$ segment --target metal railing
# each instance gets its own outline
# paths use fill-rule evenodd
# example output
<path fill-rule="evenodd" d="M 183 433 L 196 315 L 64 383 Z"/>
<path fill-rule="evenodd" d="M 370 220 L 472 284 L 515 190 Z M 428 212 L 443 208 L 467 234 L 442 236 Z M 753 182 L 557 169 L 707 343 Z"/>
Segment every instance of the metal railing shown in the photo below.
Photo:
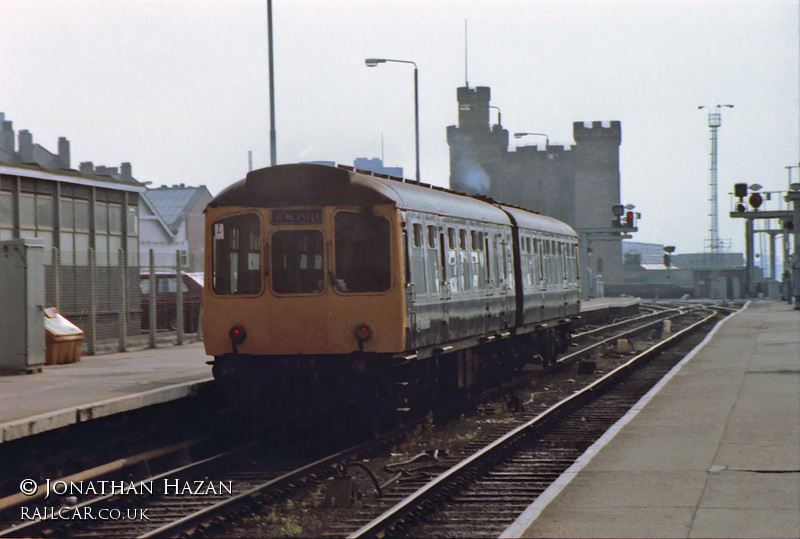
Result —
<path fill-rule="evenodd" d="M 128 254 L 122 248 L 115 253 L 98 252 L 91 248 L 84 252 L 70 253 L 68 258 L 75 263 L 62 265 L 59 250 L 54 248 L 45 266 L 45 307 L 56 307 L 61 314 L 84 331 L 83 353 L 89 355 L 179 344 L 201 340 L 202 292 L 202 273 L 186 272 L 186 252 L 168 253 L 149 253 L 149 267 L 139 267 L 137 253 Z"/>

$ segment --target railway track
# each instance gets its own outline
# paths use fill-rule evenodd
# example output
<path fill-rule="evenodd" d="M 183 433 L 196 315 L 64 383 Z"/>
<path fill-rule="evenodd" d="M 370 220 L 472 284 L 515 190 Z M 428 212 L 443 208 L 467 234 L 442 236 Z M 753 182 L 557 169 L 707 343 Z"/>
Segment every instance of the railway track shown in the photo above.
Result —
<path fill-rule="evenodd" d="M 384 507 L 381 515 L 367 522 L 352 522 L 361 526 L 348 533 L 331 533 L 352 538 L 382 536 L 413 537 L 496 537 L 598 438 L 621 417 L 680 360 L 682 354 L 668 352 L 669 348 L 716 318 L 717 314 L 710 314 L 635 357 L 556 405 L 479 450 L 389 507 Z"/>
<path fill-rule="evenodd" d="M 18 511 L 26 522 L 0 530 L 0 537 L 73 537 L 77 538 L 110 537 L 170 537 L 191 530 L 200 532 L 240 510 L 269 500 L 280 499 L 307 481 L 318 480 L 334 473 L 338 465 L 361 458 L 388 443 L 394 443 L 396 432 L 317 460 L 290 463 L 265 457 L 253 444 L 238 447 L 138 481 L 110 480 L 99 474 L 68 478 L 52 483 L 52 492 L 58 495 L 60 502 L 55 504 L 46 491 L 37 498 L 48 497 L 47 503 L 21 503 L 6 508 Z M 103 495 L 80 501 L 69 496 L 74 490 L 91 488 L 93 492 L 103 490 Z M 132 456 L 131 463 L 137 463 L 143 460 Z"/>
<path fill-rule="evenodd" d="M 127 492 L 116 492 L 83 501 L 64 497 L 59 507 L 51 504 L 27 505 L 30 516 L 32 508 L 39 507 L 41 511 L 33 514 L 44 518 L 33 519 L 0 531 L 0 537 L 39 536 L 104 537 L 166 537 L 189 533 L 200 534 L 251 512 L 254 506 L 281 500 L 303 485 L 318 484 L 325 478 L 340 472 L 345 464 L 373 454 L 380 448 L 392 443 L 405 434 L 399 431 L 313 462 L 290 465 L 264 461 L 249 448 L 241 448 L 207 458 L 134 482 L 128 482 Z M 407 472 L 398 472 L 394 481 L 390 481 L 380 505 L 382 509 L 412 493 L 425 490 L 431 477 L 446 477 L 463 466 L 458 455 L 436 457 L 424 470 L 409 478 Z M 489 483 L 499 488 L 503 480 L 520 473 L 529 480 L 525 489 L 530 495 L 531 483 L 543 485 L 555 475 L 557 469 L 531 472 L 533 476 L 513 467 L 490 476 Z M 517 431 L 535 419 L 529 412 L 473 441 L 470 447 L 476 450 L 499 438 L 510 428 Z M 692 309 L 688 307 L 664 313 L 657 313 L 625 322 L 625 334 L 646 331 L 660 322 L 652 316 L 682 316 Z M 604 346 L 619 336 L 598 338 L 598 328 L 577 336 L 582 339 L 598 341 L 560 360 L 560 368 L 597 348 Z M 465 505 L 487 502 L 487 493 L 464 494 Z M 514 503 L 502 503 L 504 519 L 520 513 Z M 358 518 L 364 524 L 378 514 L 374 507 Z M 330 530 L 330 536 L 345 535 L 357 526 Z M 553 461 L 567 464 L 573 456 L 559 453 Z M 53 511 L 67 507 L 66 519 Z M 604 429 L 603 424 L 592 421 L 592 430 Z M 455 510 L 451 508 L 442 513 L 445 518 Z M 579 426 L 589 424 L 585 415 Z M 508 501 L 508 494 L 499 495 L 501 500 Z M 90 476 L 91 480 L 100 480 L 100 475 Z M 404 432 L 415 428 L 413 423 Z M 543 460 L 538 456 L 527 459 Z"/>

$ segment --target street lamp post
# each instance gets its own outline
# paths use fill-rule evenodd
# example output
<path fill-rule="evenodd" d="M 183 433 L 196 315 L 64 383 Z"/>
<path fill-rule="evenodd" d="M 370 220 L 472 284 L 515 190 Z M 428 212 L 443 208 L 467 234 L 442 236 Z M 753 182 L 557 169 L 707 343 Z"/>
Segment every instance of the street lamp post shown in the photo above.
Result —
<path fill-rule="evenodd" d="M 489 108 L 492 109 L 496 109 L 498 112 L 498 118 L 497 125 L 498 125 L 502 126 L 501 119 L 501 111 L 499 107 L 491 105 L 489 105 Z"/>
<path fill-rule="evenodd" d="M 390 62 L 412 64 L 414 67 L 414 91 L 415 113 L 415 128 L 416 150 L 416 181 L 420 181 L 419 145 L 419 123 L 418 100 L 418 71 L 416 63 L 412 61 L 378 58 L 367 58 L 364 63 L 369 67 L 376 67 L 378 64 Z"/>
<path fill-rule="evenodd" d="M 545 134 L 541 133 L 519 132 L 514 134 L 514 137 L 518 139 L 523 137 L 526 136 L 544 136 L 546 139 L 546 147 L 549 146 L 549 136 Z"/>
<path fill-rule="evenodd" d="M 275 166 L 277 161 L 276 150 L 275 106 L 274 89 L 274 73 L 273 50 L 272 8 L 272 4 L 271 0 L 267 0 L 268 30 L 268 38 L 269 46 L 268 50 L 269 70 L 269 83 L 270 105 L 270 158 L 271 166 Z"/>

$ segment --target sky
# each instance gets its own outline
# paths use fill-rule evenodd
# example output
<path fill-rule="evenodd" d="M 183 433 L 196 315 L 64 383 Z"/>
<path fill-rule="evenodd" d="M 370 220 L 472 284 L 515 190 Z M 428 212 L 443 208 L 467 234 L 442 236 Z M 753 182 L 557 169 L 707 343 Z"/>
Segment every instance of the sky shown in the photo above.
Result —
<path fill-rule="evenodd" d="M 707 108 L 724 103 L 718 145 L 719 236 L 736 252 L 744 252 L 744 220 L 729 218 L 731 188 L 736 182 L 759 183 L 767 190 L 786 190 L 789 167 L 800 162 L 800 4 L 794 0 L 273 0 L 277 163 L 323 160 L 352 165 L 355 157 L 383 157 L 387 166 L 403 166 L 406 178 L 415 176 L 413 66 L 393 63 L 367 68 L 363 59 L 377 57 L 415 61 L 419 71 L 420 160 L 421 181 L 447 187 L 450 176 L 446 127 L 458 124 L 457 87 L 490 86 L 492 106 L 500 107 L 504 129 L 547 134 L 551 144 L 571 144 L 574 121 L 621 121 L 620 165 L 622 204 L 634 204 L 643 217 L 633 240 L 677 246 L 677 253 L 703 252 L 709 228 L 709 136 Z M 270 165 L 267 0 L 0 0 L 0 109 L 18 130 L 28 129 L 36 142 L 56 153 L 58 136 L 70 139 L 73 169 L 82 161 L 108 166 L 131 162 L 135 178 L 153 185 L 206 185 L 213 195 L 248 173 L 248 151 L 252 151 L 254 168 Z M 540 138 L 512 139 L 512 146 L 541 143 Z M 800 181 L 800 170 L 792 169 L 793 181 Z"/>

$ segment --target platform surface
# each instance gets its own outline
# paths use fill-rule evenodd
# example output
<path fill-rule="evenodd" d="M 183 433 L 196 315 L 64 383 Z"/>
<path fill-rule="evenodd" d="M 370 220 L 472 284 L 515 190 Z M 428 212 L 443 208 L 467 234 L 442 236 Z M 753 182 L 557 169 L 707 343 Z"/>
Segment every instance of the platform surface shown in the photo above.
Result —
<path fill-rule="evenodd" d="M 800 537 L 800 313 L 784 302 L 757 301 L 726 320 L 660 386 L 655 388 L 624 418 L 569 469 L 504 532 L 502 537 Z"/>
<path fill-rule="evenodd" d="M 205 362 L 212 359 L 205 355 L 203 342 L 185 345 L 85 357 L 76 363 L 57 365 L 46 365 L 41 373 L 0 376 L 0 443 L 73 424 L 77 422 L 174 400 L 193 394 L 202 386 L 211 382 L 211 366 Z"/>
<path fill-rule="evenodd" d="M 641 303 L 641 299 L 637 297 L 601 297 L 599 298 L 592 298 L 581 301 L 580 312 L 587 312 L 605 309 L 623 308 L 632 306 Z"/>

